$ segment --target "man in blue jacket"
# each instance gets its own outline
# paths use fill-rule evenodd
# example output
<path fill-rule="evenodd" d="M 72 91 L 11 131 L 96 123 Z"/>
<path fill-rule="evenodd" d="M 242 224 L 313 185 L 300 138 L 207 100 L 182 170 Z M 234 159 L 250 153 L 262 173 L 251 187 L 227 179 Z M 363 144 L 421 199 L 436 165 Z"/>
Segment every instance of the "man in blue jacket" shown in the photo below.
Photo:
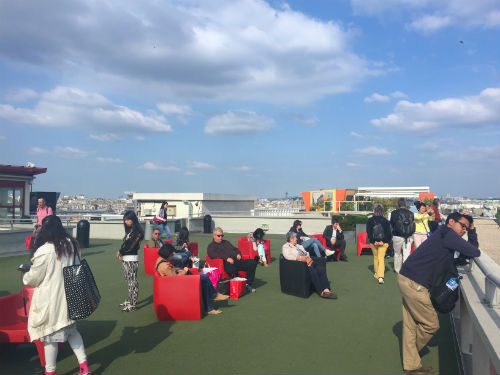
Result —
<path fill-rule="evenodd" d="M 455 251 L 459 251 L 463 257 L 470 258 L 481 256 L 478 247 L 477 235 L 470 216 L 456 212 L 449 215 L 444 226 L 439 227 L 437 231 L 412 253 L 403 264 L 398 277 L 398 283 L 403 299 L 403 328 L 402 347 L 403 367 L 406 374 L 423 374 L 435 372 L 431 366 L 422 366 L 421 359 L 419 353 L 425 346 L 439 328 L 439 322 L 437 314 L 430 299 L 429 290 L 438 276 L 445 273 L 450 264 L 453 260 Z M 461 237 L 468 231 L 468 242 Z"/>

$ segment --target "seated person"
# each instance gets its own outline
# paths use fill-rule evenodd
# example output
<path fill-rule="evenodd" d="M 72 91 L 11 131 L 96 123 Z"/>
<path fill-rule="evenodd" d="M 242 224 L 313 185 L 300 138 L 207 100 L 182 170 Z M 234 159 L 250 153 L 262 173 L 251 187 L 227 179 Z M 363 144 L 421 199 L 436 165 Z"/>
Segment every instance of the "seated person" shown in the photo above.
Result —
<path fill-rule="evenodd" d="M 215 227 L 213 234 L 213 241 L 207 246 L 207 255 L 213 259 L 223 259 L 224 269 L 229 276 L 237 275 L 237 271 L 245 271 L 247 274 L 247 283 L 246 290 L 249 294 L 255 292 L 255 289 L 251 286 L 255 278 L 256 267 L 259 257 L 257 256 L 253 259 L 242 259 L 240 250 L 232 245 L 229 241 L 223 240 L 224 235 L 223 230 L 219 227 Z"/>
<path fill-rule="evenodd" d="M 173 245 L 168 243 L 164 243 L 160 249 L 165 256 L 165 258 L 177 268 L 181 269 L 185 267 L 191 268 L 192 264 L 191 258 L 188 256 L 186 252 L 177 253 L 176 249 Z"/>
<path fill-rule="evenodd" d="M 288 232 L 286 236 L 287 242 L 283 245 L 282 250 L 283 257 L 288 260 L 306 262 L 310 273 L 312 282 L 316 291 L 322 298 L 337 299 L 337 295 L 331 291 L 329 282 L 324 268 L 316 267 L 315 261 L 312 259 L 302 245 L 298 244 L 297 234 L 294 232 Z"/>
<path fill-rule="evenodd" d="M 196 259 L 192 255 L 189 249 L 189 231 L 186 227 L 182 227 L 179 232 L 174 242 L 175 252 L 171 259 L 175 261 L 175 263 L 180 265 L 181 268 L 185 266 L 191 266 Z"/>
<path fill-rule="evenodd" d="M 148 240 L 147 245 L 150 248 L 160 248 L 163 246 L 163 242 L 160 238 L 160 230 L 158 229 L 154 229 L 152 235 L 152 239 Z"/>
<path fill-rule="evenodd" d="M 327 246 L 329 246 L 332 250 L 340 252 L 340 261 L 347 261 L 347 257 L 345 254 L 346 242 L 344 239 L 344 235 L 337 218 L 332 217 L 332 225 L 326 226 L 323 234 L 323 238 L 325 238 Z"/>
<path fill-rule="evenodd" d="M 254 251 L 257 251 L 259 255 L 259 263 L 263 264 L 266 268 L 268 265 L 265 253 L 264 242 L 264 237 L 265 233 L 262 228 L 257 228 L 253 233 L 251 238 Z"/>
<path fill-rule="evenodd" d="M 222 313 L 222 311 L 214 308 L 212 301 L 219 301 L 226 300 L 230 297 L 217 292 L 209 278 L 207 274 L 200 274 L 202 295 L 204 306 L 208 314 L 215 315 Z M 158 252 L 159 256 L 156 263 L 156 269 L 161 276 L 180 276 L 189 274 L 189 271 L 187 267 L 180 269 L 175 268 L 169 260 L 171 253 L 167 246 L 162 246 Z"/>
<path fill-rule="evenodd" d="M 317 238 L 310 238 L 303 232 L 302 227 L 302 222 L 299 220 L 295 220 L 292 226 L 289 231 L 297 234 L 297 238 L 298 244 L 302 245 L 308 252 L 313 251 L 315 256 L 319 258 L 322 256 L 320 250 L 327 256 L 333 255 L 335 252 L 331 250 L 325 248 Z"/>

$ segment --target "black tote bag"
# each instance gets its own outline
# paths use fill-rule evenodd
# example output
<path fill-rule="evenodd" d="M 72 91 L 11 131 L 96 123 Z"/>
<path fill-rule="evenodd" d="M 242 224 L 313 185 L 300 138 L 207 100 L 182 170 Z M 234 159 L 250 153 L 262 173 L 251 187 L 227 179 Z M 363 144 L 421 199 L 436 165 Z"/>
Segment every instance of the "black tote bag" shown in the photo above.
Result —
<path fill-rule="evenodd" d="M 78 250 L 74 249 L 74 254 L 73 265 L 65 267 L 63 269 L 64 284 L 68 309 L 68 315 L 71 320 L 79 320 L 84 319 L 91 315 L 98 307 L 101 297 L 94 278 L 89 266 L 86 260 L 80 260 Z M 78 253 L 79 264 L 74 264 Z"/>

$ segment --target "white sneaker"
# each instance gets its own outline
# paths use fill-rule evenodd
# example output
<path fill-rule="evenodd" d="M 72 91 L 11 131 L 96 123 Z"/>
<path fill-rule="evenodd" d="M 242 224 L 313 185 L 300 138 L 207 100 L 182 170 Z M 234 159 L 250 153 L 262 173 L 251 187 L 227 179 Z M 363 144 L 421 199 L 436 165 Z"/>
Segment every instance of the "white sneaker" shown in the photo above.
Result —
<path fill-rule="evenodd" d="M 377 279 L 378 279 L 377 275 L 375 274 L 374 273 L 374 278 Z"/>
<path fill-rule="evenodd" d="M 325 249 L 325 253 L 327 256 L 331 256 L 335 254 L 335 251 L 333 250 Z"/>
<path fill-rule="evenodd" d="M 130 303 L 129 301 L 125 301 L 118 306 L 123 307 L 125 307 L 131 304 Z"/>
<path fill-rule="evenodd" d="M 380 284 L 384 284 L 384 279 L 381 277 L 378 278 L 378 283 Z"/>

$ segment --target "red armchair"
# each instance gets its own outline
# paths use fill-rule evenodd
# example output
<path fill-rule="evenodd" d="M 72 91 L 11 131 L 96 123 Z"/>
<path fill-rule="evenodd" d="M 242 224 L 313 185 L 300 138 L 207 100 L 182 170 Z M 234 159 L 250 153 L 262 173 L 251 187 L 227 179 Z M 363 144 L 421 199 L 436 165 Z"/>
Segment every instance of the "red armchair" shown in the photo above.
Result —
<path fill-rule="evenodd" d="M 358 256 L 361 256 L 363 250 L 369 249 L 371 252 L 371 248 L 370 246 L 367 242 L 367 233 L 365 232 L 359 232 L 357 238 L 357 250 Z"/>
<path fill-rule="evenodd" d="M 213 259 L 206 255 L 206 266 L 214 267 L 215 268 L 219 269 L 219 270 L 221 274 L 221 279 L 227 278 L 231 278 L 231 276 L 226 273 L 224 269 L 223 260 L 221 259 Z M 247 278 L 246 277 L 246 272 L 244 271 L 238 271 L 238 276 Z"/>
<path fill-rule="evenodd" d="M 27 323 L 31 300 L 35 288 L 31 287 L 24 287 L 20 293 L 0 297 L 0 343 L 28 343 L 31 341 L 27 330 Z M 40 361 L 42 367 L 45 367 L 44 343 L 38 340 L 33 341 L 37 349 Z"/>
<path fill-rule="evenodd" d="M 253 249 L 253 242 L 248 240 L 248 237 L 238 237 L 238 248 L 242 254 L 242 259 L 253 259 L 254 257 L 259 255 L 257 251 Z M 268 264 L 271 262 L 270 240 L 266 239 L 264 242 L 264 246 L 265 250 L 266 260 Z"/>
<path fill-rule="evenodd" d="M 155 313 L 158 320 L 162 321 L 169 320 L 201 320 L 202 314 L 202 306 L 201 283 L 200 275 L 168 276 L 161 276 L 156 270 L 154 274 L 153 291 L 153 297 Z"/>
<path fill-rule="evenodd" d="M 311 238 L 315 238 L 319 240 L 323 246 L 329 249 L 337 251 L 336 252 L 334 255 L 338 261 L 340 258 L 340 251 L 336 250 L 331 248 L 331 244 L 328 244 L 327 246 L 326 240 L 327 239 L 323 238 L 322 234 L 315 234 L 311 235 Z"/>
<path fill-rule="evenodd" d="M 159 258 L 158 252 L 159 248 L 151 248 L 146 244 L 145 243 L 143 251 L 144 261 L 144 269 L 146 274 L 149 275 L 153 275 L 155 271 L 155 267 L 158 256 Z"/>

